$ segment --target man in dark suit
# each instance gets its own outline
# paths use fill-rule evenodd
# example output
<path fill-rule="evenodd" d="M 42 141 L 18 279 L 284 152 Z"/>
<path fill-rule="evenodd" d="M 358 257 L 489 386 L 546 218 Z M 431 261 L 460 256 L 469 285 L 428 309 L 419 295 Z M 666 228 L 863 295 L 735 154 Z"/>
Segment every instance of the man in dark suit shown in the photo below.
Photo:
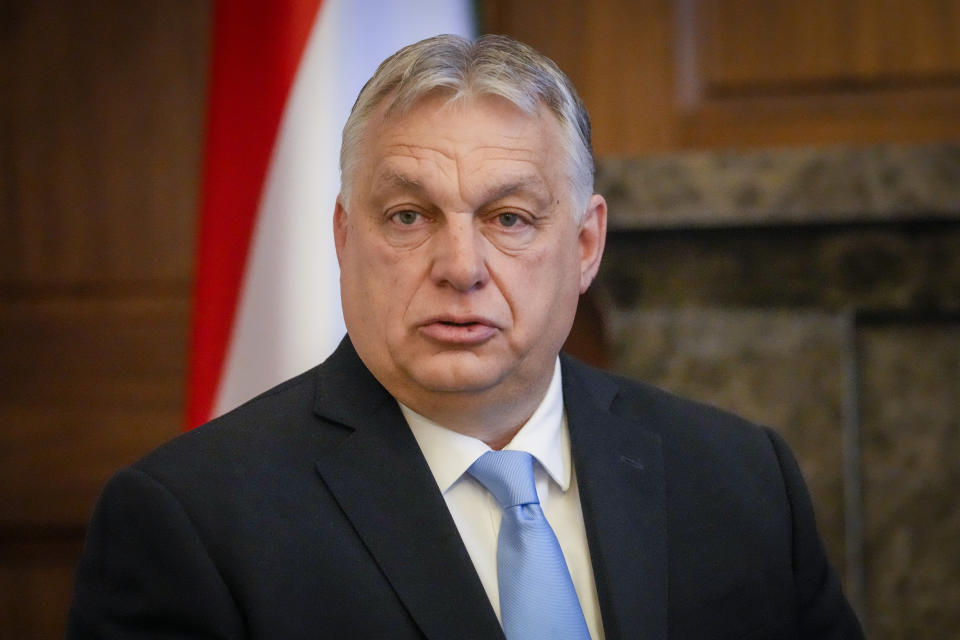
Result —
<path fill-rule="evenodd" d="M 572 324 L 576 303 L 597 272 L 604 245 L 607 204 L 594 193 L 588 116 L 568 80 L 548 59 L 507 38 L 486 37 L 474 42 L 443 35 L 409 46 L 385 61 L 362 91 L 345 128 L 341 154 L 342 186 L 333 219 L 347 337 L 328 361 L 161 448 L 111 479 L 94 514 L 78 576 L 68 635 L 72 637 L 461 638 L 598 637 L 618 638 L 860 638 L 860 630 L 826 559 L 803 481 L 788 448 L 774 433 L 729 415 L 590 368 L 558 354 Z M 505 458 L 525 460 L 535 496 L 511 507 L 482 469 L 482 460 Z M 511 530 L 514 507 L 541 528 L 553 554 L 505 561 L 506 546 L 530 542 Z M 516 620 L 565 601 L 531 628 Z M 519 590 L 510 582 L 529 565 L 548 574 L 530 573 Z"/>

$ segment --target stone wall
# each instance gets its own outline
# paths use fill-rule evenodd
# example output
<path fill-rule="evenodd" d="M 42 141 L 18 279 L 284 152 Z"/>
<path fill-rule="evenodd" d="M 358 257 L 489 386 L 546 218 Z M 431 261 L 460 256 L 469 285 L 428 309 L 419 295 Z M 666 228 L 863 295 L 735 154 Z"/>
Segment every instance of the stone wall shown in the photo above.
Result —
<path fill-rule="evenodd" d="M 595 296 L 603 313 L 612 369 L 732 410 L 778 429 L 793 446 L 810 485 L 827 548 L 872 639 L 953 638 L 960 625 L 960 502 L 952 493 L 960 477 L 960 146 L 704 153 L 602 161 L 597 190 L 609 196 L 612 226 Z"/>

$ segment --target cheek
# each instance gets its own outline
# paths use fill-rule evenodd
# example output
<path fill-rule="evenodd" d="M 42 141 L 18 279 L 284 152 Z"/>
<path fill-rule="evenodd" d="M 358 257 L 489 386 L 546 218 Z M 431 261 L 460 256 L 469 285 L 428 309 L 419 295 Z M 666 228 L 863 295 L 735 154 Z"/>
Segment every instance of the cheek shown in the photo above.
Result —
<path fill-rule="evenodd" d="M 368 242 L 357 248 L 349 264 L 355 285 L 353 289 L 357 304 L 363 308 L 367 317 L 366 322 L 390 325 L 395 324 L 406 308 L 418 285 L 419 263 L 416 255 L 410 252 L 400 251 L 382 242 Z"/>
<path fill-rule="evenodd" d="M 553 248 L 546 248 L 525 253 L 521 259 L 513 258 L 507 268 L 501 270 L 504 293 L 509 300 L 516 316 L 521 317 L 534 315 L 538 318 L 547 317 L 544 323 L 548 322 L 550 317 L 564 315 L 568 309 L 574 307 L 579 296 L 579 273 L 576 258 L 558 254 Z M 536 330 L 533 326 L 527 329 Z"/>
<path fill-rule="evenodd" d="M 360 260 L 354 265 L 361 295 L 366 298 L 365 303 L 372 307 L 376 303 L 376 308 L 371 312 L 379 314 L 391 304 L 391 293 L 398 285 L 396 271 L 389 262 L 377 259 L 373 256 L 366 256 L 365 259 Z"/>
<path fill-rule="evenodd" d="M 358 314 L 362 314 L 365 323 L 382 309 L 386 291 L 389 291 L 393 271 L 382 252 L 373 244 L 364 238 L 359 241 L 346 245 L 342 253 L 341 280 L 345 298 L 344 303 L 350 305 Z"/>
<path fill-rule="evenodd" d="M 355 275 L 365 283 L 368 288 L 386 288 L 395 277 L 397 258 L 396 251 L 380 238 L 374 229 L 366 228 L 360 230 L 358 242 L 354 246 L 351 255 L 350 267 Z"/>
<path fill-rule="evenodd" d="M 529 273 L 541 281 L 542 285 L 553 290 L 565 288 L 571 284 L 571 276 L 577 276 L 579 271 L 577 249 L 569 242 L 554 241 L 536 251 L 532 251 L 524 258 L 529 264 L 527 268 Z M 578 280 L 572 284 L 578 285 Z"/>

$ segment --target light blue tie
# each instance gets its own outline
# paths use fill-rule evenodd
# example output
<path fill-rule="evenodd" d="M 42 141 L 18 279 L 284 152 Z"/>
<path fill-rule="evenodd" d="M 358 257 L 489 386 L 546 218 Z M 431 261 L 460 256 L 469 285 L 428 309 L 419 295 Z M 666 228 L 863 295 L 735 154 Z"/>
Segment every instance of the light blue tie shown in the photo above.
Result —
<path fill-rule="evenodd" d="M 590 635 L 559 543 L 540 506 L 533 474 L 533 457 L 523 451 L 490 451 L 479 457 L 468 470 L 495 498 L 503 510 L 497 550 L 498 577 L 502 624 L 507 640 L 543 640 L 589 639 Z"/>

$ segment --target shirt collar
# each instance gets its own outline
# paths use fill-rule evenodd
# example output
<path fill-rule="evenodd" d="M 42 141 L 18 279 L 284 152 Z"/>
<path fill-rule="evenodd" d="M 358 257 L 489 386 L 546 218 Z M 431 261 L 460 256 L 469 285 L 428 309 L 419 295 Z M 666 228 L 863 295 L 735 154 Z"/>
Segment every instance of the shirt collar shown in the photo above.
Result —
<path fill-rule="evenodd" d="M 525 451 L 532 455 L 564 492 L 569 487 L 571 464 L 569 437 L 563 405 L 560 362 L 557 357 L 552 378 L 547 391 L 536 410 L 504 449 Z M 445 428 L 398 402 L 405 418 L 411 429 L 442 492 L 446 492 L 482 454 L 491 449 L 481 440 Z"/>

